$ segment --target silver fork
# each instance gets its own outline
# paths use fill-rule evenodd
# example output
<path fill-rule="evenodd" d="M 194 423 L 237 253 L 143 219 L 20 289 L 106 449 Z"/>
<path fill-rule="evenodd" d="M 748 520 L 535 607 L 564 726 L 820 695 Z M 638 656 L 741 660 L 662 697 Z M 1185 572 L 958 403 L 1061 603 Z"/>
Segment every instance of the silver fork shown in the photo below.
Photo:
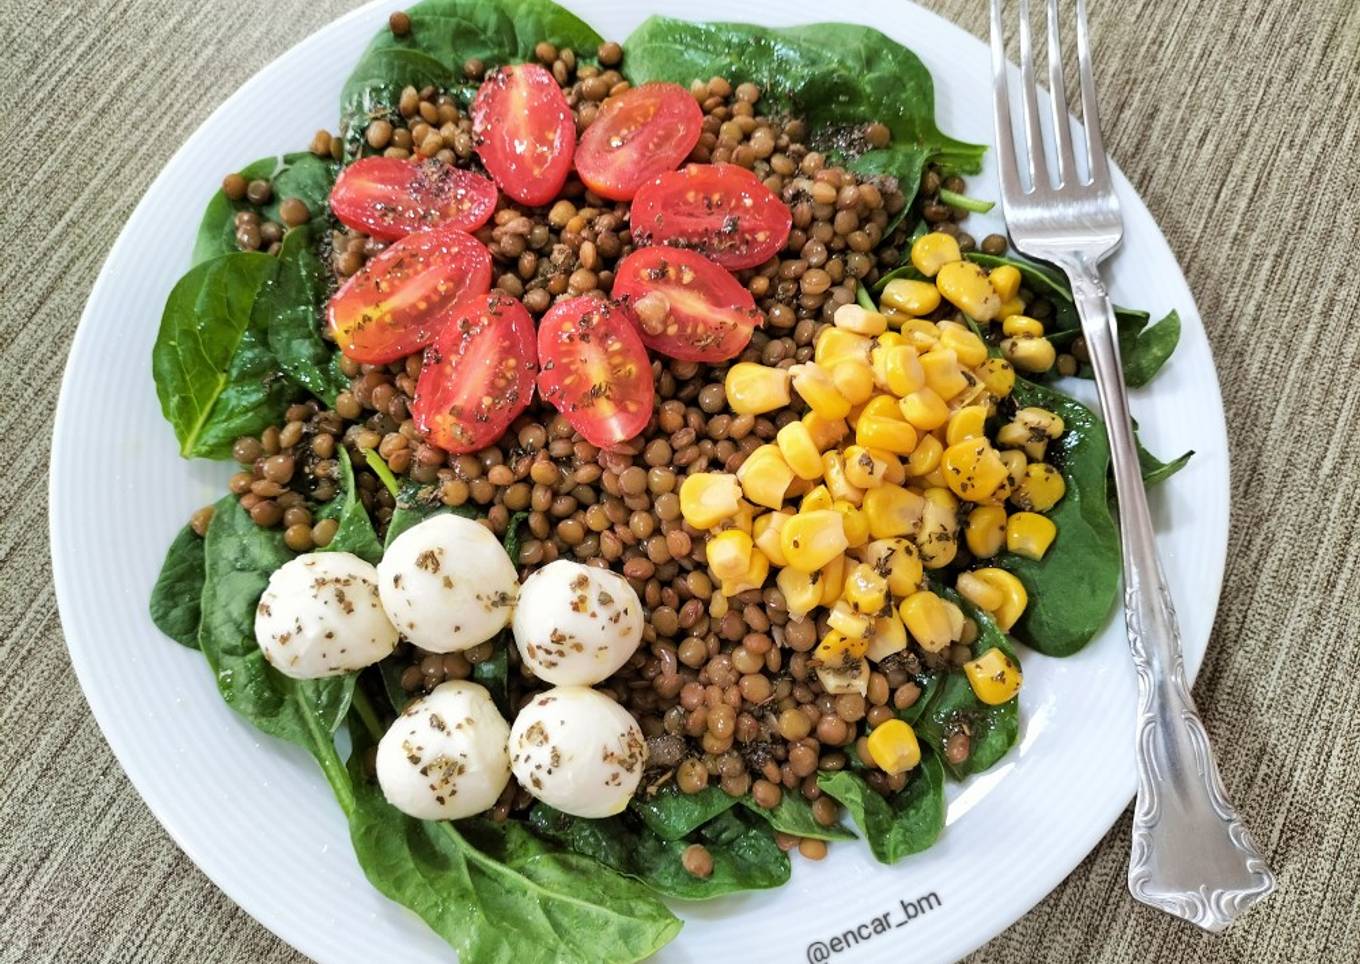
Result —
<path fill-rule="evenodd" d="M 1080 179 L 1068 117 L 1056 0 L 1047 0 L 1047 54 L 1057 166 L 1056 186 L 1050 177 L 1038 112 L 1028 0 L 1019 0 L 1019 32 L 1022 116 L 1029 186 L 1022 185 L 1012 130 L 1001 0 L 991 0 L 991 41 L 996 135 L 1004 215 L 1012 242 L 1022 253 L 1057 265 L 1070 280 L 1109 436 L 1122 535 L 1126 628 L 1139 680 L 1136 750 L 1138 781 L 1128 882 L 1133 897 L 1217 933 L 1275 888 L 1275 878 L 1226 797 L 1204 726 L 1196 710 L 1184 676 L 1182 647 L 1171 596 L 1160 564 L 1137 456 L 1112 309 L 1098 266 L 1122 242 L 1122 219 L 1108 170 L 1099 127 L 1084 0 L 1076 1 L 1078 60 L 1088 178 Z"/>

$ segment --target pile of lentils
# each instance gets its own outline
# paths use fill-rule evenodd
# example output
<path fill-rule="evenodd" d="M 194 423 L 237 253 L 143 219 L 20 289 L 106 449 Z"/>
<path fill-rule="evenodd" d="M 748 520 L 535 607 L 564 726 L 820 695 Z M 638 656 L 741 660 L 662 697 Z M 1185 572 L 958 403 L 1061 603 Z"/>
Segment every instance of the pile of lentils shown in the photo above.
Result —
<path fill-rule="evenodd" d="M 233 454 L 241 469 L 229 483 L 256 524 L 282 528 L 287 547 L 299 553 L 326 546 L 336 533 L 334 519 L 315 519 L 312 508 L 337 496 L 338 448 L 349 449 L 359 495 L 381 535 L 391 517 L 395 499 L 365 463 L 364 451 L 375 449 L 396 477 L 420 484 L 420 499 L 453 507 L 474 506 L 492 532 L 504 537 L 513 513 L 528 512 L 516 559 L 521 575 L 562 556 L 622 572 L 647 610 L 643 643 L 624 669 L 600 686 L 636 716 L 648 741 L 649 761 L 641 792 L 653 793 L 670 782 L 689 794 L 711 785 L 771 808 L 787 793 L 802 794 L 819 824 L 837 823 L 839 806 L 816 787 L 817 772 L 843 769 L 864 722 L 871 729 L 921 697 L 914 678 L 937 657 L 906 651 L 877 664 L 864 695 L 823 693 L 809 655 L 827 628 L 823 620 L 790 618 L 780 590 L 772 585 L 725 599 L 707 574 L 703 533 L 683 523 L 677 490 L 687 473 L 734 469 L 801 411 L 799 402 L 765 417 L 733 414 L 722 388 L 728 365 L 742 360 L 784 367 L 811 359 L 816 337 L 839 306 L 902 260 L 907 241 L 902 212 L 910 200 L 893 177 L 855 175 L 807 146 L 803 120 L 760 113 L 761 89 L 715 77 L 690 86 L 705 115 L 691 162 L 731 162 L 752 170 L 790 206 L 794 226 L 784 250 L 764 265 L 738 273 L 766 319 L 740 356 L 718 366 L 655 358 L 656 411 L 641 435 L 607 451 L 585 442 L 553 408 L 537 399 L 497 443 L 475 453 L 451 455 L 423 441 L 408 412 L 422 362 L 419 353 L 385 366 L 339 360 L 350 384 L 331 409 L 314 400 L 291 406 L 284 424 L 236 441 Z M 553 205 L 529 209 L 503 196 L 491 222 L 476 233 L 494 258 L 496 287 L 518 298 L 537 317 L 559 298 L 608 294 L 616 262 L 632 250 L 627 205 L 598 198 L 573 177 Z M 422 156 L 479 171 L 468 115 L 446 91 L 407 87 L 394 111 L 370 117 L 361 135 L 368 152 L 397 157 Z M 540 42 L 534 55 L 555 75 L 583 131 L 605 98 L 630 86 L 618 70 L 624 51 L 607 42 L 587 64 L 574 51 Z M 313 215 L 297 198 L 280 201 L 282 224 L 261 219 L 260 207 L 272 200 L 268 182 L 229 176 L 223 184 L 229 196 L 249 202 L 237 221 L 240 247 L 275 251 L 285 229 Z M 447 679 L 465 679 L 494 652 L 489 642 L 463 652 L 434 655 L 403 642 L 394 658 L 405 664 L 400 683 L 411 694 L 425 693 Z M 976 242 L 957 225 L 968 212 L 938 202 L 938 189 L 964 190 L 962 179 L 930 168 L 922 175 L 917 213 L 972 251 Z M 328 241 L 337 286 L 386 245 L 350 229 L 335 229 Z M 542 686 L 521 668 L 510 646 L 512 696 L 518 708 Z M 533 802 L 513 781 L 491 815 L 502 820 Z M 901 789 L 909 777 L 868 769 L 865 780 L 884 795 Z M 825 842 L 780 834 L 780 844 L 815 859 L 825 856 Z M 342 157 L 342 135 L 319 131 L 310 146 L 318 156 Z M 948 741 L 945 755 L 958 762 L 968 755 L 969 733 L 961 727 Z M 861 132 L 866 146 L 886 146 L 889 129 L 876 123 Z M 480 82 L 486 66 L 471 60 L 463 68 L 467 81 Z M 195 514 L 190 525 L 201 535 L 211 517 L 211 506 Z M 983 251 L 1004 252 L 1005 239 L 993 234 L 980 243 Z"/>

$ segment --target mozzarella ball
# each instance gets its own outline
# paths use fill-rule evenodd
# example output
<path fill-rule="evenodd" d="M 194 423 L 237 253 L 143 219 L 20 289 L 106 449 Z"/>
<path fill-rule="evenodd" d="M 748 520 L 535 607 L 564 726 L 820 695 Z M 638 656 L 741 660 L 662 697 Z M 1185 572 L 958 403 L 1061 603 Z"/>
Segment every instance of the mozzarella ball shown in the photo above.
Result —
<path fill-rule="evenodd" d="M 634 590 L 625 578 L 611 571 L 560 559 L 534 572 L 524 581 L 512 623 L 513 635 L 522 660 L 541 680 L 558 685 L 589 685 L 600 682 L 621 668 L 638 648 L 643 632 L 642 606 Z"/>
<path fill-rule="evenodd" d="M 449 681 L 437 686 L 428 696 L 410 703 L 379 742 L 376 760 L 377 778 L 387 801 L 409 816 L 427 820 L 456 820 L 480 813 L 494 806 L 510 779 L 510 764 L 507 749 L 509 729 L 485 687 L 465 681 Z"/>
<path fill-rule="evenodd" d="M 624 810 L 640 782 L 647 752 L 640 726 L 626 710 L 604 694 L 583 686 L 562 686 L 539 694 L 519 712 L 510 733 L 511 767 L 519 783 L 536 798 L 568 814 L 586 818 L 603 818 Z"/>
<path fill-rule="evenodd" d="M 274 571 L 256 609 L 255 638 L 266 660 L 280 672 L 297 680 L 346 674 L 377 662 L 389 655 L 398 643 L 398 633 L 380 605 L 376 568 L 353 554 L 342 552 L 317 552 L 300 555 Z"/>
<path fill-rule="evenodd" d="M 451 514 L 433 516 L 402 533 L 388 546 L 378 567 L 379 591 L 387 615 L 402 634 L 427 652 L 442 653 L 465 650 L 489 639 L 505 627 L 510 618 L 517 590 L 516 568 L 498 539 L 480 523 Z"/>

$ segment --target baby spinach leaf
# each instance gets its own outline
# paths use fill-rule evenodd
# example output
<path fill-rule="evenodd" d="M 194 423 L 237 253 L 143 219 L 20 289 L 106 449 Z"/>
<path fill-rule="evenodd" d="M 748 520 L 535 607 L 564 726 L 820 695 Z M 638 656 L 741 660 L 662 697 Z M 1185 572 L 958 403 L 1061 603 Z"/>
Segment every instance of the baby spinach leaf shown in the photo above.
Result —
<path fill-rule="evenodd" d="M 944 827 L 946 810 L 943 792 L 944 771 L 939 758 L 929 745 L 923 745 L 921 761 L 904 789 L 886 798 L 870 787 L 864 779 L 851 770 L 819 773 L 817 781 L 819 788 L 846 808 L 877 860 L 886 864 L 893 863 L 905 856 L 925 850 L 935 842 Z"/>
<path fill-rule="evenodd" d="M 683 793 L 673 784 L 669 784 L 653 795 L 635 798 L 630 808 L 647 828 L 663 840 L 676 840 L 686 837 L 718 815 L 737 805 L 738 798 L 730 796 L 716 786 L 709 786 L 694 794 Z"/>
<path fill-rule="evenodd" d="M 383 689 L 394 712 L 400 714 L 415 696 L 407 692 L 401 684 L 401 677 L 408 663 L 399 662 L 397 656 L 389 656 L 377 664 L 382 683 Z"/>
<path fill-rule="evenodd" d="M 404 482 L 396 499 L 396 505 L 388 524 L 384 545 L 389 547 L 395 539 L 406 530 L 432 516 L 449 513 L 469 518 L 477 518 L 476 510 L 468 505 L 449 507 L 440 500 L 438 487 L 425 486 L 408 480 Z"/>
<path fill-rule="evenodd" d="M 914 194 L 926 162 L 965 172 L 977 173 L 985 147 L 958 141 L 941 133 L 935 123 L 933 82 L 928 70 L 913 53 L 872 28 L 842 23 L 822 23 L 786 28 L 774 28 L 738 23 L 693 23 L 653 15 L 641 24 L 625 42 L 624 74 L 633 82 L 664 80 L 685 84 L 720 74 L 734 83 L 748 81 L 759 84 L 765 111 L 786 111 L 807 119 L 812 145 L 835 157 L 844 158 L 854 171 L 895 175 L 909 195 Z M 885 123 L 893 136 L 887 148 L 871 149 L 863 139 L 863 129 L 872 122 Z"/>
<path fill-rule="evenodd" d="M 330 543 L 321 551 L 338 551 L 351 553 L 374 565 L 381 559 L 384 547 L 378 539 L 366 510 L 358 495 L 351 458 L 343 444 L 338 451 L 338 464 L 340 468 L 339 491 L 332 501 L 324 505 L 318 513 L 318 517 L 338 520 L 338 528 Z"/>
<path fill-rule="evenodd" d="M 332 735 L 347 714 L 355 683 L 354 674 L 313 680 L 296 680 L 279 673 L 265 659 L 255 642 L 254 625 L 257 605 L 271 574 L 294 555 L 284 544 L 281 531 L 257 526 L 232 495 L 219 501 L 204 540 L 205 567 L 199 645 L 215 675 L 219 690 L 225 701 L 261 731 L 304 747 L 320 762 L 334 784 L 336 763 Z"/>
<path fill-rule="evenodd" d="M 789 859 L 774 842 L 770 829 L 755 817 L 744 818 L 729 810 L 688 838 L 666 840 L 626 816 L 590 820 L 573 817 L 538 803 L 530 813 L 529 824 L 536 833 L 570 850 L 592 858 L 621 873 L 636 878 L 663 896 L 692 900 L 704 900 L 734 892 L 779 887 L 790 878 Z M 695 877 L 683 868 L 682 855 L 693 842 L 703 843 L 713 860 L 713 872 L 706 878 Z"/>
<path fill-rule="evenodd" d="M 349 381 L 339 369 L 339 352 L 321 336 L 320 323 L 329 291 L 328 274 L 323 263 L 312 250 L 312 228 L 303 225 L 288 231 L 277 257 L 278 266 L 274 276 L 261 287 L 252 309 L 252 326 L 266 332 L 268 345 L 284 372 L 329 406 L 333 406 L 337 395 L 349 388 Z"/>
<path fill-rule="evenodd" d="M 739 802 L 749 810 L 765 819 L 773 830 L 798 836 L 826 840 L 855 840 L 855 834 L 839 824 L 827 827 L 814 820 L 810 803 L 797 791 L 785 789 L 778 805 L 770 809 L 760 807 L 750 795 L 742 797 Z"/>
<path fill-rule="evenodd" d="M 402 88 L 410 85 L 418 89 L 428 86 L 444 89 L 455 88 L 461 74 L 425 53 L 412 49 L 386 47 L 365 52 L 345 82 L 341 95 L 340 128 L 343 147 L 343 162 L 347 164 L 361 156 L 367 146 L 364 138 L 367 125 L 374 120 L 394 118 Z"/>
<path fill-rule="evenodd" d="M 1126 346 L 1121 336 L 1121 360 L 1126 382 L 1131 387 L 1143 386 L 1155 376 L 1172 354 L 1178 343 L 1181 331 L 1181 324 L 1178 313 L 1173 310 L 1160 320 L 1150 325 L 1133 335 L 1131 343 Z"/>
<path fill-rule="evenodd" d="M 897 716 L 910 724 L 914 725 L 938 690 L 946 674 L 936 672 L 926 674 L 916 680 L 922 691 L 915 702 L 908 707 L 897 712 Z"/>
<path fill-rule="evenodd" d="M 282 223 L 278 208 L 283 198 L 296 197 L 306 204 L 311 215 L 311 224 L 318 233 L 326 227 L 329 215 L 329 194 L 336 175 L 337 165 L 328 158 L 320 158 L 308 152 L 299 152 L 254 161 L 237 172 L 247 180 L 271 180 L 272 198 L 263 208 L 264 217 Z M 236 242 L 234 216 L 239 211 L 254 208 L 246 199 L 231 201 L 220 188 L 211 198 L 200 222 L 192 258 L 193 265 L 240 250 Z"/>
<path fill-rule="evenodd" d="M 253 305 L 260 288 L 274 275 L 276 260 L 265 254 L 238 252 L 197 265 L 178 281 L 168 297 L 152 353 L 152 370 L 163 414 L 175 429 L 183 457 L 227 458 L 237 436 L 257 433 L 281 420 L 287 405 L 299 396 L 299 389 L 282 371 L 267 345 L 265 332 L 251 322 Z"/>
<path fill-rule="evenodd" d="M 1194 454 L 1193 449 L 1168 462 L 1163 462 L 1145 448 L 1140 438 L 1135 436 L 1139 461 L 1144 485 L 1148 488 L 1169 478 L 1185 466 Z"/>
<path fill-rule="evenodd" d="M 178 533 L 168 549 L 150 599 L 150 614 L 154 624 L 165 634 L 189 649 L 198 649 L 198 635 L 201 612 L 200 604 L 204 583 L 204 539 L 197 535 L 186 525 Z"/>

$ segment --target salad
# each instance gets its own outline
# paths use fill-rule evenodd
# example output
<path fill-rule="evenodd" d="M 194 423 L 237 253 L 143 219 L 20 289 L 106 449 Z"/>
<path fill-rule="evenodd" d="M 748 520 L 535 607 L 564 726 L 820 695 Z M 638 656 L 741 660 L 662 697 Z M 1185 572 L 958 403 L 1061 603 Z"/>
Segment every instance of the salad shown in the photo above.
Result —
<path fill-rule="evenodd" d="M 1048 657 L 1075 653 L 1100 629 L 1114 605 L 1120 572 L 1103 425 L 1057 382 L 1087 372 L 1071 291 L 1049 268 L 1009 256 L 1004 236 L 972 237 L 965 220 L 991 205 L 966 193 L 984 151 L 935 127 L 931 78 L 916 56 L 871 28 L 833 23 L 786 29 L 650 18 L 622 43 L 607 42 L 567 10 L 535 0 L 428 0 L 391 16 L 344 84 L 337 131 L 317 131 L 308 149 L 229 172 L 204 212 L 189 270 L 169 294 L 151 359 L 159 400 L 185 457 L 235 461 L 227 495 L 195 513 L 170 546 L 149 606 L 157 627 L 206 658 L 225 702 L 265 733 L 301 745 L 318 761 L 348 821 L 357 860 L 374 887 L 417 913 L 468 961 L 640 960 L 681 928 L 662 898 L 700 900 L 787 883 L 794 853 L 812 862 L 857 837 L 885 864 L 932 846 L 945 825 L 945 783 L 991 768 L 1016 742 L 1024 681 L 1017 643 Z M 1176 346 L 1180 320 L 1119 308 L 1120 343 L 1129 384 L 1150 381 Z M 1143 454 L 1148 483 L 1184 465 Z"/>

